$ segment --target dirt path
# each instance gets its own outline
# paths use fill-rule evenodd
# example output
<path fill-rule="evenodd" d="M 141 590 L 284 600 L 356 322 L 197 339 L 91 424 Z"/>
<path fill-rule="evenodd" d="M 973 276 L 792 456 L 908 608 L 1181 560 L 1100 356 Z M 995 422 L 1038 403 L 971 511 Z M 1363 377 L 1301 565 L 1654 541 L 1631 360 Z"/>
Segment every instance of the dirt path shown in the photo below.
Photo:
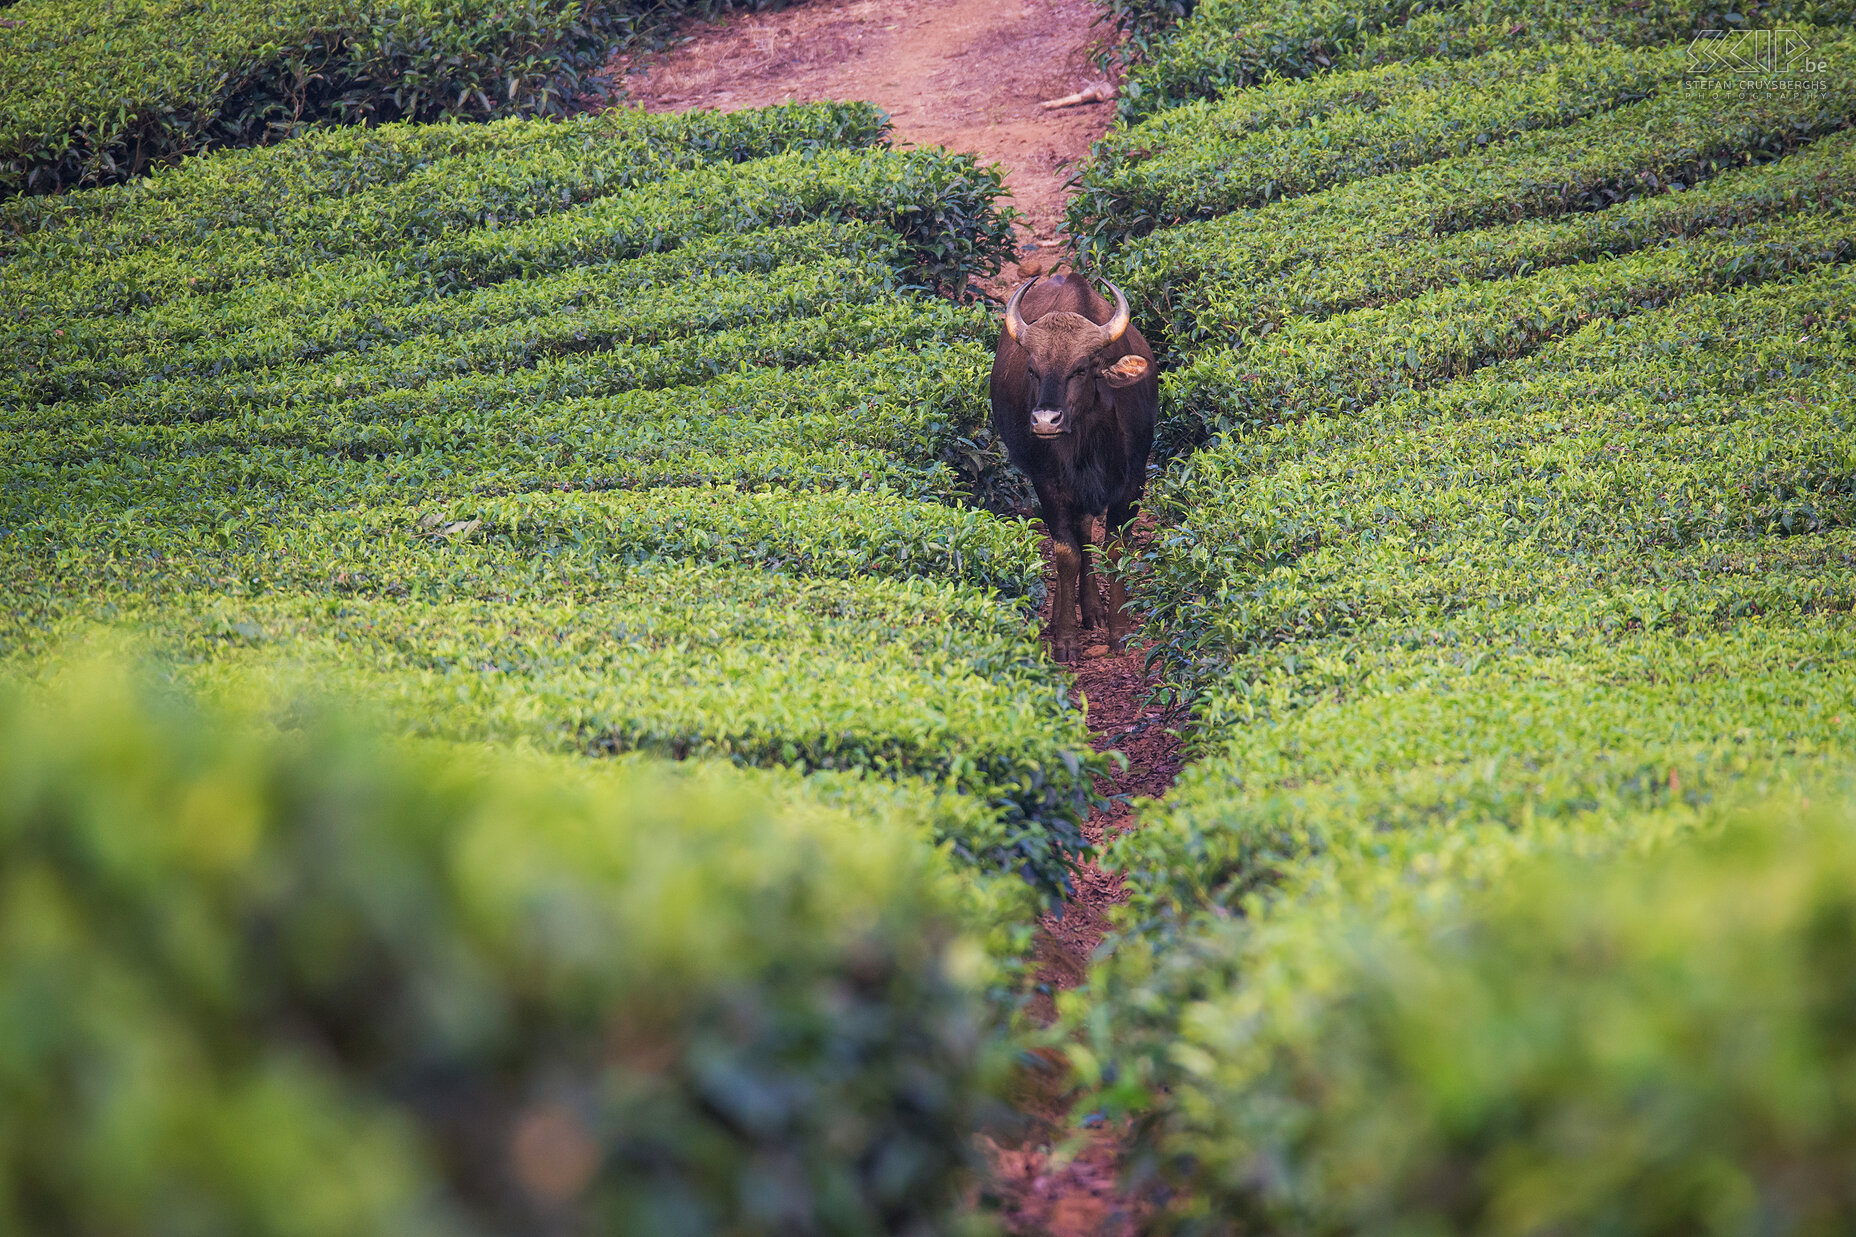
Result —
<path fill-rule="evenodd" d="M 654 111 L 747 108 L 798 100 L 865 100 L 890 113 L 899 145 L 941 145 L 1001 165 L 1021 220 L 1019 261 L 979 287 L 1000 300 L 1025 275 L 1052 268 L 1068 253 L 1062 227 L 1068 176 L 1110 122 L 1114 108 L 1107 101 L 1045 111 L 1038 103 L 1077 92 L 1100 78 L 1091 56 L 1105 32 L 1095 0 L 814 0 L 785 9 L 685 27 L 684 41 L 665 52 L 616 58 L 601 76 L 609 95 Z M 1018 1146 L 991 1148 L 992 1175 L 985 1188 L 1010 1233 L 1054 1237 L 1131 1237 L 1140 1231 L 1147 1209 L 1119 1189 L 1122 1147 L 1117 1131 L 1103 1128 L 1075 1158 L 1058 1164 L 1051 1148 L 1069 1135 L 1068 1105 L 1052 1080 L 1027 1073 L 1020 1107 L 1029 1121 Z M 1085 832 L 1097 842 L 1132 825 L 1129 797 L 1158 797 L 1170 786 L 1178 768 L 1178 743 L 1149 705 L 1138 651 L 1113 656 L 1097 645 L 1074 674 L 1098 750 L 1119 749 L 1129 758 L 1128 769 L 1098 782 L 1115 807 L 1087 821 Z M 1106 932 L 1110 908 L 1123 897 L 1119 879 L 1092 866 L 1084 868 L 1064 916 L 1045 919 L 1038 945 L 1038 978 L 1053 989 L 1081 983 Z"/>
<path fill-rule="evenodd" d="M 1142 1231 L 1151 1203 L 1122 1191 L 1120 1183 L 1123 1153 L 1120 1131 L 1104 1128 L 1067 1164 L 1054 1164 L 1051 1148 L 1071 1132 L 1069 1105 L 1061 1094 L 1030 1076 L 1019 1105 L 1032 1122 L 1031 1136 L 1019 1148 L 992 1147 L 993 1180 L 988 1183 L 1009 1233 L 1055 1237 L 1133 1237 Z M 1134 825 L 1130 798 L 1158 798 L 1170 788 L 1180 767 L 1180 739 L 1164 725 L 1161 709 L 1147 702 L 1148 691 L 1139 650 L 1112 655 L 1105 646 L 1094 646 L 1075 670 L 1076 687 L 1087 700 L 1087 718 L 1096 750 L 1118 749 L 1129 761 L 1126 770 L 1098 780 L 1097 791 L 1113 799 L 1110 811 L 1093 814 L 1083 831 L 1096 844 Z M 1072 988 L 1086 977 L 1091 958 L 1104 939 L 1112 906 L 1125 898 L 1119 877 L 1088 864 L 1079 875 L 1076 891 L 1062 916 L 1043 920 L 1037 955 L 1039 980 L 1055 989 Z M 1049 1017 L 1049 1002 L 1032 1013 Z"/>
<path fill-rule="evenodd" d="M 1015 206 L 1027 217 L 1021 234 L 1025 256 L 1060 248 L 1066 177 L 1109 123 L 1114 105 L 1100 102 L 1046 112 L 1037 103 L 1076 92 L 1100 77 L 1089 56 L 1108 27 L 1093 24 L 1103 9 L 1089 0 L 814 0 L 779 11 L 740 15 L 688 29 L 689 41 L 666 52 L 616 58 L 602 78 L 615 93 L 622 88 L 628 101 L 654 111 L 765 106 L 787 101 L 865 100 L 884 108 L 894 121 L 899 144 L 940 145 L 1003 165 Z"/>

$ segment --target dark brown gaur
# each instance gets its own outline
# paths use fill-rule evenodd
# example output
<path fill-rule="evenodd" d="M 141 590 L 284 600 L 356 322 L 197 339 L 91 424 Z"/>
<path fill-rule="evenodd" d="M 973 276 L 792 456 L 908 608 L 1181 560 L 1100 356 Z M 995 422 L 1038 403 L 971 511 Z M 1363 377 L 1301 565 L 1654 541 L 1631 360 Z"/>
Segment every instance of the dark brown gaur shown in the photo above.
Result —
<path fill-rule="evenodd" d="M 1078 606 L 1083 630 L 1102 628 L 1104 618 L 1088 549 L 1093 520 L 1102 519 L 1110 588 L 1107 622 L 1110 647 L 1119 652 L 1132 625 L 1120 563 L 1125 547 L 1125 528 L 1139 510 L 1157 411 L 1157 374 L 1151 349 L 1132 321 L 1125 295 L 1111 283 L 1113 306 L 1078 275 L 1034 279 L 1016 288 L 1007 304 L 990 380 L 993 424 L 1012 462 L 1032 481 L 1051 542 L 1057 581 L 1049 633 L 1054 657 L 1073 664 L 1079 653 Z"/>

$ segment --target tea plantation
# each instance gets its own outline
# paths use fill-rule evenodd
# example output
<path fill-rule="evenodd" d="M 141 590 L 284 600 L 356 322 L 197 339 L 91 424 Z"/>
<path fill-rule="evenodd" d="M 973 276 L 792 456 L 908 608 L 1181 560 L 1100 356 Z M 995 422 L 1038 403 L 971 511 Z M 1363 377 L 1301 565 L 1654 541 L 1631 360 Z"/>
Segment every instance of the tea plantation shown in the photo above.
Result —
<path fill-rule="evenodd" d="M 320 0 L 8 0 L 0 27 L 0 197 L 120 181 L 182 157 L 222 146 L 275 142 L 322 123 L 561 114 L 617 43 L 635 40 L 679 13 L 714 14 L 729 8 L 765 7 L 765 0 L 544 0 L 522 5 L 500 5 L 481 0 L 398 0 L 382 5 Z"/>
<path fill-rule="evenodd" d="M 1684 5 L 1338 6 L 1206 2 L 1154 46 L 1072 201 L 1071 226 L 1138 302 L 1173 363 L 1162 384 L 1166 466 L 1149 503 L 1160 523 L 1145 565 L 1153 665 L 1193 713 L 1192 760 L 1173 792 L 1109 849 L 1131 892 L 1115 954 L 1068 1004 L 1079 1074 L 1108 1109 L 1134 1115 L 1143 1172 L 1172 1192 L 1165 1228 L 1194 1233 L 1506 1234 L 1840 1232 L 1856 1222 L 1848 993 L 1856 727 L 1856 268 L 1856 55 L 1835 7 L 1772 5 L 1734 15 L 1717 51 L 1783 26 L 1810 54 L 1735 71 L 1688 47 L 1720 14 Z"/>
<path fill-rule="evenodd" d="M 650 19 L 644 6 L 283 11 L 15 0 L 0 39 L 0 114 L 0 1049 L 1 1231 L 142 1234 L 977 1234 L 974 1138 L 1008 1090 L 1032 922 L 1067 891 L 1100 770 L 1078 698 L 1039 644 L 1043 556 L 984 420 L 995 316 L 965 293 L 1012 250 L 1000 171 L 936 149 L 892 149 L 883 114 L 864 103 L 551 119 L 613 25 Z M 1189 765 L 1102 854 L 1127 882 L 1113 950 L 1060 1008 L 1085 1113 L 1125 1119 L 1158 1229 L 1210 1234 L 1810 1234 L 1856 1228 L 1856 847 L 1856 425 L 1856 44 L 1838 0 L 1721 9 L 1684 0 L 1450 3 L 1116 0 L 1110 12 L 1142 27 L 1118 122 L 1078 173 L 1069 224 L 1089 265 L 1122 285 L 1164 364 L 1160 437 L 1137 587 L 1157 690 L 1186 707 Z"/>
<path fill-rule="evenodd" d="M 948 1228 L 1001 1057 L 991 986 L 1009 982 L 1037 903 L 1060 895 L 1101 761 L 1032 624 L 1043 564 L 1032 528 L 969 503 L 1004 481 L 980 428 L 990 315 L 945 299 L 1006 246 L 998 172 L 937 151 L 891 152 L 875 108 L 831 103 L 743 113 L 351 128 L 197 159 L 126 185 L 0 205 L 6 377 L 0 381 L 0 583 L 10 675 L 1 813 L 0 1094 L 31 1137 L 0 1142 L 0 1214 L 7 1229 L 166 1233 L 164 1214 L 203 1232 L 535 1231 L 574 1220 L 638 1232 L 927 1232 Z M 85 645 L 122 647 L 99 667 Z"/>

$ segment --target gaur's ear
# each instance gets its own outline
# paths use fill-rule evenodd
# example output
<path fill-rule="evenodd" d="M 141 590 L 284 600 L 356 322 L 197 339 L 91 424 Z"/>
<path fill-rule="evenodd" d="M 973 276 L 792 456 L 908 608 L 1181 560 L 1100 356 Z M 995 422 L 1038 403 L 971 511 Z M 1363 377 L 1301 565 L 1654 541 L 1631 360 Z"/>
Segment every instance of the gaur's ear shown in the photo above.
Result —
<path fill-rule="evenodd" d="M 1149 362 L 1141 356 L 1131 354 L 1121 358 L 1112 365 L 1100 371 L 1100 375 L 1111 387 L 1122 388 L 1130 386 L 1142 380 L 1149 372 Z"/>

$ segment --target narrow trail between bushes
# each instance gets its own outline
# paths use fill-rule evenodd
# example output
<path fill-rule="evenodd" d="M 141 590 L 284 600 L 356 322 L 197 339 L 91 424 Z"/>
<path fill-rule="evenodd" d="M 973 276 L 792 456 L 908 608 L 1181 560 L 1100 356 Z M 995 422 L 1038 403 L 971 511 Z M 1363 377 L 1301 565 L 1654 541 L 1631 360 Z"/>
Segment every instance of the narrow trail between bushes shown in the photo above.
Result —
<path fill-rule="evenodd" d="M 1002 166 L 1012 205 L 1020 212 L 1018 259 L 993 280 L 975 281 L 981 292 L 1000 300 L 1023 278 L 1058 267 L 1069 253 L 1063 224 L 1068 178 L 1112 120 L 1113 102 L 1045 110 L 1039 103 L 1077 92 L 1102 78 L 1092 58 L 1108 34 L 1095 0 L 811 0 L 785 9 L 688 24 L 667 51 L 616 56 L 599 77 L 607 96 L 582 100 L 589 108 L 619 100 L 654 111 L 755 108 L 789 101 L 864 100 L 882 107 L 893 119 L 896 145 L 942 146 Z M 1017 1102 L 1026 1121 L 1013 1146 L 990 1145 L 991 1172 L 981 1191 L 1012 1234 L 1058 1237 L 1132 1237 L 1143 1229 L 1148 1207 L 1119 1188 L 1124 1149 L 1121 1131 L 1099 1127 L 1073 1157 L 1054 1153 L 1071 1132 L 1069 1107 L 1055 1069 L 1046 1074 L 1027 1070 Z M 1115 655 L 1102 644 L 1089 648 L 1074 675 L 1097 750 L 1122 751 L 1129 765 L 1097 785 L 1113 807 L 1090 817 L 1084 832 L 1097 844 L 1132 825 L 1131 798 L 1164 795 L 1179 769 L 1179 745 L 1147 698 L 1140 651 Z M 1038 941 L 1038 982 L 1044 990 L 1068 989 L 1082 981 L 1106 933 L 1111 907 L 1123 897 L 1119 878 L 1088 863 L 1063 914 L 1046 917 Z M 1055 1008 L 1049 995 L 1039 994 L 1032 1012 L 1048 1019 Z"/>
<path fill-rule="evenodd" d="M 1115 104 L 1102 102 L 1044 111 L 1038 103 L 1074 93 L 1102 77 L 1091 58 L 1110 27 L 1094 24 L 1103 9 L 1091 0 L 813 0 L 773 12 L 734 14 L 714 23 L 692 23 L 683 28 L 681 41 L 665 51 L 617 56 L 597 77 L 613 98 L 654 111 L 762 107 L 790 101 L 868 101 L 886 110 L 893 121 L 896 145 L 941 146 L 1002 165 L 1020 221 L 1021 258 L 1052 257 L 1063 249 L 1062 225 L 1069 173 L 1107 128 Z M 999 283 L 1015 283 L 1017 272 L 1008 266 Z"/>
<path fill-rule="evenodd" d="M 1102 1126 L 1090 1132 L 1089 1140 L 1071 1159 L 1053 1155 L 1053 1147 L 1071 1136 L 1071 1108 L 1055 1071 L 1048 1075 L 1026 1074 L 1018 1103 L 1032 1130 L 1018 1148 L 991 1147 L 993 1178 L 988 1185 L 1009 1233 L 1061 1237 L 1136 1237 L 1153 1209 L 1151 1200 L 1128 1194 L 1119 1183 L 1125 1154 L 1124 1131 Z M 1097 791 L 1112 801 L 1109 810 L 1094 812 L 1082 828 L 1092 844 L 1100 845 L 1134 825 L 1132 800 L 1164 796 L 1180 769 L 1180 740 L 1168 727 L 1162 708 L 1151 703 L 1140 649 L 1113 654 L 1105 644 L 1086 647 L 1081 664 L 1073 668 L 1076 687 L 1086 702 L 1093 746 L 1099 751 L 1119 750 L 1127 766 L 1097 780 Z M 1085 980 L 1092 957 L 1106 936 L 1112 907 L 1125 898 L 1120 877 L 1092 863 L 1083 865 L 1063 915 L 1044 918 L 1036 949 L 1039 984 L 1056 991 L 1073 987 Z M 1055 1013 L 1052 997 L 1040 993 L 1031 1011 L 1042 1020 Z M 1136 545 L 1143 544 L 1151 531 L 1144 516 L 1134 527 Z"/>

